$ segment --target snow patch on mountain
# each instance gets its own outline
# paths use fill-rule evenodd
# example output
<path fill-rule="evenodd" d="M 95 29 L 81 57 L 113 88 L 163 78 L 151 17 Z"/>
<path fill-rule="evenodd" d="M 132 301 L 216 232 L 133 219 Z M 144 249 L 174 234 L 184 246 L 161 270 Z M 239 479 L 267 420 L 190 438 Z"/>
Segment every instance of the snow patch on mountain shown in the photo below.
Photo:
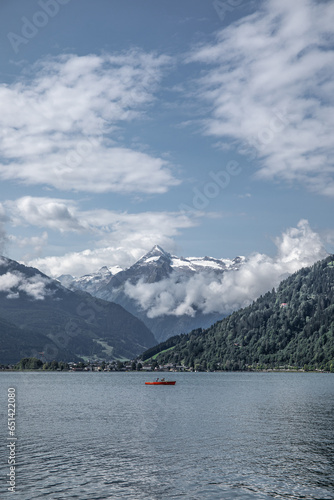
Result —
<path fill-rule="evenodd" d="M 89 274 L 79 277 L 74 277 L 70 275 L 62 275 L 57 278 L 60 283 L 64 286 L 70 289 L 80 289 L 94 295 L 97 290 L 102 286 L 108 283 L 111 278 L 123 270 L 120 266 L 116 265 L 117 266 L 104 266 L 95 273 Z"/>

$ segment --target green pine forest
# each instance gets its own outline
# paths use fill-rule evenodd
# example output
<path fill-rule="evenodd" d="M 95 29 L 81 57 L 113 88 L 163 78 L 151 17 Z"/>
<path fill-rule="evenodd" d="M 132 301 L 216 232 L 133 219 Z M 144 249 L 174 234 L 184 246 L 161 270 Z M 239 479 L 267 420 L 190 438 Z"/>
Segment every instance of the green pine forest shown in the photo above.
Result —
<path fill-rule="evenodd" d="M 308 268 L 304 268 L 282 281 L 278 288 L 261 296 L 249 306 L 237 311 L 205 330 L 197 329 L 188 334 L 176 336 L 146 351 L 142 356 L 143 361 L 154 359 L 157 364 L 173 363 L 197 370 L 237 370 L 286 368 L 291 367 L 313 370 L 319 369 L 334 372 L 334 255 Z"/>

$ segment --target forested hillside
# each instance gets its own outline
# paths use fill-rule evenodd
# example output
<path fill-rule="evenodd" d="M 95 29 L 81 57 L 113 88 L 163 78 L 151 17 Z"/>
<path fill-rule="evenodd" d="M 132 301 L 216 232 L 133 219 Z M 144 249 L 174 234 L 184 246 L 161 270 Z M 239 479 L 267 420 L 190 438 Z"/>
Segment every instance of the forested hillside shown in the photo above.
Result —
<path fill-rule="evenodd" d="M 267 293 L 259 298 L 250 306 L 235 312 L 206 330 L 198 329 L 186 335 L 176 336 L 144 353 L 143 360 L 147 359 L 160 352 L 156 360 L 161 364 L 171 363 L 184 365 L 199 370 L 243 370 L 251 368 L 270 368 L 286 366 L 293 366 L 309 369 L 326 369 L 334 372 L 334 256 L 331 256 L 309 268 L 303 268 L 282 282 L 277 289 Z"/>

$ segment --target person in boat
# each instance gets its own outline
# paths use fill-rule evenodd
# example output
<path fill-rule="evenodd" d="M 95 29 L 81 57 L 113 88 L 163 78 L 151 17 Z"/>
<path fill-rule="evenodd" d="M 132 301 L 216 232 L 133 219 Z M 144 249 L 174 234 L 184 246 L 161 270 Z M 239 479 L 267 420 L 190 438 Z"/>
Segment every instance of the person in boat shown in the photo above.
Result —
<path fill-rule="evenodd" d="M 156 381 L 157 383 L 159 380 L 159 378 L 157 378 Z"/>
<path fill-rule="evenodd" d="M 164 382 L 165 380 L 165 378 L 163 378 L 162 377 L 161 382 Z"/>

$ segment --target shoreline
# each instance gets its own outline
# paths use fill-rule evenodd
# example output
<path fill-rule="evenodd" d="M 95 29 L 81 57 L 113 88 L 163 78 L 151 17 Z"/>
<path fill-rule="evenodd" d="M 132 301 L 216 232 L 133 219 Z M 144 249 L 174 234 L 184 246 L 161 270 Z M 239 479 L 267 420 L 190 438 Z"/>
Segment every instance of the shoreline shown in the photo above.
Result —
<path fill-rule="evenodd" d="M 276 369 L 232 370 L 199 371 L 186 370 L 180 371 L 147 371 L 143 370 L 139 371 L 135 370 L 59 370 L 23 369 L 0 369 L 0 373 L 2 372 L 21 373 L 139 373 L 144 373 L 148 375 L 160 373 L 170 374 L 181 373 L 253 373 L 297 373 L 328 374 L 332 374 L 332 372 L 324 370 L 283 369 Z"/>

